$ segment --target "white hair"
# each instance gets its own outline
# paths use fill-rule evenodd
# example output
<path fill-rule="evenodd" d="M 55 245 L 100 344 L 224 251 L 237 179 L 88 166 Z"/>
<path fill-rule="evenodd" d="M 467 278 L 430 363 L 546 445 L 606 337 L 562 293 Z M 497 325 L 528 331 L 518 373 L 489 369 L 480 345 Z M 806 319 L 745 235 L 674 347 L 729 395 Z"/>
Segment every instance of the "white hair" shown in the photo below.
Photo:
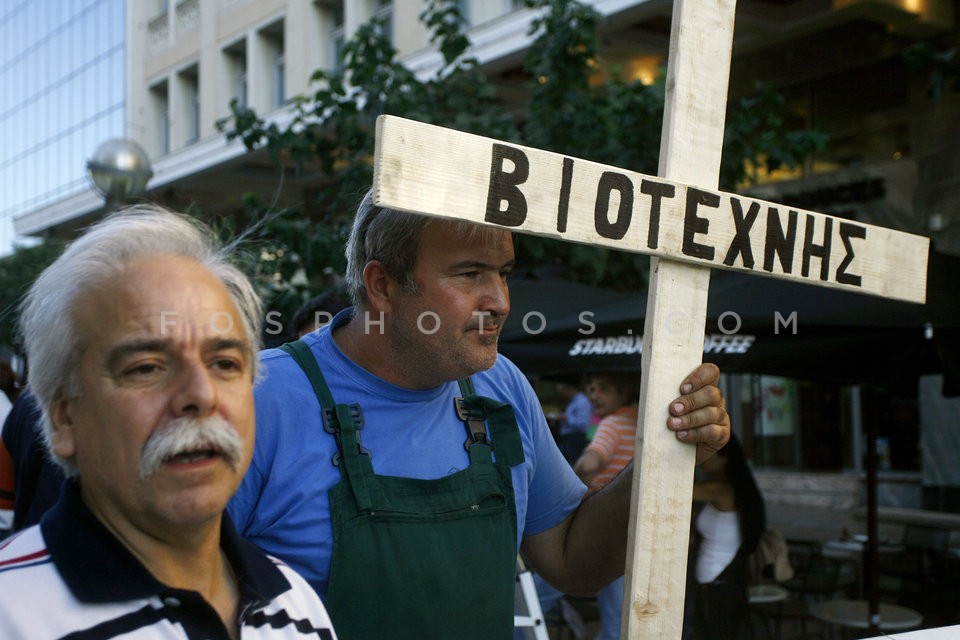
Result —
<path fill-rule="evenodd" d="M 74 322 L 74 304 L 83 293 L 118 276 L 131 261 L 148 255 L 169 254 L 190 258 L 205 266 L 225 286 L 241 317 L 244 331 L 251 347 L 251 363 L 255 377 L 262 319 L 262 304 L 248 278 L 226 259 L 230 247 L 221 247 L 213 232 L 197 220 L 153 204 L 140 204 L 117 211 L 91 227 L 70 245 L 34 282 L 24 300 L 19 322 L 29 366 L 28 380 L 42 413 L 41 428 L 51 459 L 60 465 L 69 477 L 77 474 L 74 462 L 56 456 L 52 449 L 53 428 L 50 413 L 54 400 L 61 395 L 72 399 L 80 393 L 77 370 L 81 354 L 81 340 Z"/>

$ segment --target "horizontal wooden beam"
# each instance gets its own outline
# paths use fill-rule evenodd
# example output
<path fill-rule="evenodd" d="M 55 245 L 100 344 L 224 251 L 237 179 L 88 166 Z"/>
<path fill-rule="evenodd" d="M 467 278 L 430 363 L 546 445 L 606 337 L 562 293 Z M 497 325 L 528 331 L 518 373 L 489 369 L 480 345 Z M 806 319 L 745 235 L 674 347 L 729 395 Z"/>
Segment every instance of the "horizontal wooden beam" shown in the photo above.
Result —
<path fill-rule="evenodd" d="M 523 233 L 674 259 L 700 265 L 754 273 L 914 302 L 924 302 L 929 238 L 726 192 L 685 184 L 593 162 L 392 116 L 378 118 L 374 178 L 374 202 L 379 206 L 500 226 Z"/>

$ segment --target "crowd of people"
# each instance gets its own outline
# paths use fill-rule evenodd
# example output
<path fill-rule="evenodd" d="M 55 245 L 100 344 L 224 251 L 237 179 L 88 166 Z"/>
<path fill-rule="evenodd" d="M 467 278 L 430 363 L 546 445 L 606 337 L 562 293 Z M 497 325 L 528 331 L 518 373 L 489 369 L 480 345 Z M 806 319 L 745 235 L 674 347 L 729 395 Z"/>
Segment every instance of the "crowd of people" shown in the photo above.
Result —
<path fill-rule="evenodd" d="M 13 534 L 0 550 L 0 637 L 59 638 L 84 630 L 104 639 L 134 629 L 146 637 L 484 638 L 507 638 L 513 635 L 514 577 L 517 552 L 538 575 L 564 594 L 593 595 L 622 576 L 625 565 L 632 471 L 622 413 L 613 407 L 573 465 L 565 458 L 552 435 L 537 396 L 523 372 L 497 353 L 498 334 L 510 307 L 507 279 L 515 263 L 513 240 L 508 231 L 379 208 L 367 194 L 359 206 L 346 248 L 349 306 L 321 327 L 275 349 L 260 350 L 262 311 L 248 280 L 228 264 L 229 249 L 215 247 L 212 234 L 187 217 L 147 204 L 118 212 L 88 230 L 33 284 L 20 317 L 29 371 L 26 392 L 3 429 L 11 481 L 5 486 L 18 513 Z M 680 381 L 665 425 L 705 463 L 727 444 L 731 431 L 714 365 L 704 363 Z M 63 615 L 36 616 L 38 602 Z M 55 496 L 40 488 L 43 473 L 56 489 Z M 592 411 L 600 406 L 598 385 Z"/>

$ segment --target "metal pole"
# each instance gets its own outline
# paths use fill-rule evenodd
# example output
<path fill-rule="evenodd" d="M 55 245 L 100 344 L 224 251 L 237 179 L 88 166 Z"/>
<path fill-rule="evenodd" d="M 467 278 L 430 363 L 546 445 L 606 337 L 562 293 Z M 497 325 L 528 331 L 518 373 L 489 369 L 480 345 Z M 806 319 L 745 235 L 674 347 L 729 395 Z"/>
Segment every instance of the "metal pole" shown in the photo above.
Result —
<path fill-rule="evenodd" d="M 876 420 L 868 418 L 866 426 L 867 443 L 866 441 L 866 463 L 867 529 L 868 536 L 863 558 L 869 614 L 869 634 L 874 635 L 880 635 L 880 622 L 879 607 L 878 582 L 879 567 L 878 560 L 878 507 L 877 494 L 878 484 L 876 447 L 877 433 Z"/>

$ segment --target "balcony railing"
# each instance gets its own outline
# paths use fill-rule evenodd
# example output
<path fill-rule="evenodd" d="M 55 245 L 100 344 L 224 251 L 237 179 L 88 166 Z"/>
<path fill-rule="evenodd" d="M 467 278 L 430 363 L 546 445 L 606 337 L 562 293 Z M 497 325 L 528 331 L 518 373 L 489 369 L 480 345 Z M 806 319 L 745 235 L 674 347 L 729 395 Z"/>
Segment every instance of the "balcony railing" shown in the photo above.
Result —
<path fill-rule="evenodd" d="M 176 4 L 176 30 L 178 35 L 195 28 L 199 25 L 200 15 L 199 0 L 182 0 Z"/>
<path fill-rule="evenodd" d="M 147 26 L 148 30 L 149 41 L 152 47 L 163 45 L 168 43 L 170 39 L 169 20 L 168 12 L 165 10 L 150 19 Z"/>

